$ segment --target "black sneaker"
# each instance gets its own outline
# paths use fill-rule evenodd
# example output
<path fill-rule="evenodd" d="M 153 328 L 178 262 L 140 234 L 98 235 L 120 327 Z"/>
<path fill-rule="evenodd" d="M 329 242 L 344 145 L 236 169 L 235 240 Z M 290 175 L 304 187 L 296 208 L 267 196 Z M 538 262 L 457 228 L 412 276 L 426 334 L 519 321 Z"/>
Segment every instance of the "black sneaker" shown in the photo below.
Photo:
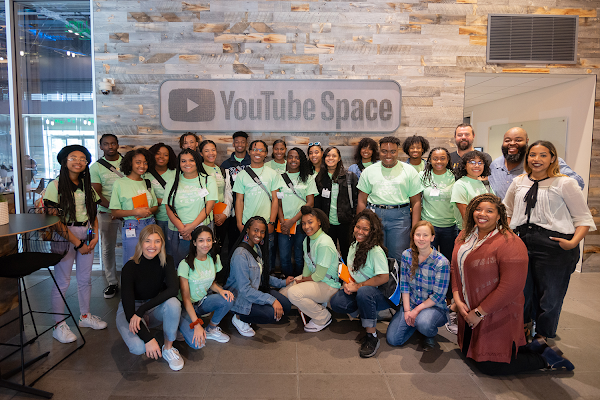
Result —
<path fill-rule="evenodd" d="M 104 289 L 104 297 L 105 299 L 109 299 L 114 297 L 118 291 L 118 285 L 114 284 L 116 285 L 110 285 Z"/>
<path fill-rule="evenodd" d="M 367 333 L 361 345 L 359 352 L 360 357 L 364 358 L 368 358 L 376 355 L 378 349 L 380 345 L 380 341 L 379 338 L 370 333 Z"/>
<path fill-rule="evenodd" d="M 436 342 L 434 338 L 432 337 L 424 337 L 422 343 L 422 348 L 424 352 L 427 352 L 433 350 L 435 347 Z"/>

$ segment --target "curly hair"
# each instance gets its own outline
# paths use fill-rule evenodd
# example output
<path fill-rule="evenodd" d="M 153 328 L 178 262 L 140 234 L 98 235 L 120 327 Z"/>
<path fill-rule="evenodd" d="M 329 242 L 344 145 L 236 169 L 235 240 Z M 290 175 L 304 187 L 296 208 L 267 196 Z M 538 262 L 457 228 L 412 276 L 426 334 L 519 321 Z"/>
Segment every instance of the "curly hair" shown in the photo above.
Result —
<path fill-rule="evenodd" d="M 425 164 L 423 175 L 421 180 L 424 187 L 431 186 L 432 182 L 432 174 L 433 166 L 431 162 L 432 156 L 434 152 L 439 151 L 444 151 L 447 158 L 447 162 L 446 169 L 453 173 L 451 158 L 450 153 L 446 148 L 441 147 L 437 147 L 432 149 L 428 156 L 427 160 Z"/>
<path fill-rule="evenodd" d="M 378 145 L 376 141 L 371 138 L 362 138 L 356 147 L 356 151 L 354 156 L 354 160 L 357 164 L 362 162 L 362 158 L 361 151 L 363 148 L 367 148 L 371 149 L 372 153 L 371 162 L 375 163 L 375 162 L 379 160 L 379 154 Z"/>
<path fill-rule="evenodd" d="M 358 243 L 353 262 L 352 269 L 353 271 L 357 271 L 364 267 L 368 256 L 368 252 L 376 246 L 382 247 L 387 256 L 387 249 L 384 245 L 384 238 L 383 227 L 380 219 L 374 212 L 366 208 L 355 216 L 352 226 L 355 227 L 359 220 L 366 220 L 369 224 L 369 234 L 366 240 L 360 243 Z M 351 243 L 352 245 L 356 240 L 353 234 L 353 239 Z"/>
<path fill-rule="evenodd" d="M 397 137 L 391 136 L 387 136 L 382 138 L 379 140 L 379 146 L 380 146 L 386 143 L 390 143 L 395 144 L 400 148 L 401 146 L 401 142 Z"/>
<path fill-rule="evenodd" d="M 495 195 L 490 193 L 484 193 L 473 198 L 467 206 L 465 214 L 466 218 L 463 229 L 459 235 L 459 240 L 463 241 L 472 233 L 476 226 L 473 214 L 477 207 L 483 202 L 488 202 L 495 205 L 500 217 L 497 226 L 499 231 L 506 236 L 507 233 L 512 231 L 509 226 L 505 205 L 502 203 L 502 199 Z"/>
<path fill-rule="evenodd" d="M 429 149 L 430 145 L 427 139 L 421 136 L 414 135 L 412 136 L 407 138 L 402 145 L 403 151 L 405 154 L 409 155 L 409 150 L 412 145 L 420 143 L 422 148 L 422 155 L 426 153 Z"/>
<path fill-rule="evenodd" d="M 538 140 L 529 146 L 525 155 L 525 163 L 524 168 L 527 174 L 531 174 L 532 170 L 530 167 L 528 162 L 529 154 L 532 148 L 539 145 L 547 148 L 554 159 L 550 164 L 547 171 L 549 177 L 564 176 L 566 175 L 560 173 L 560 168 L 559 166 L 557 152 L 555 146 L 551 142 L 542 140 Z"/>
<path fill-rule="evenodd" d="M 307 154 L 307 158 L 310 154 L 310 151 L 312 147 L 317 147 L 320 149 L 321 153 L 321 162 L 323 158 L 323 149 L 320 143 L 321 142 L 317 142 L 312 144 L 309 143 L 306 154 Z M 315 172 L 316 169 L 315 168 L 311 160 L 311 174 Z"/>
<path fill-rule="evenodd" d="M 345 171 L 340 151 L 337 147 L 331 146 L 326 149 L 323 154 L 321 164 L 321 168 L 315 179 L 317 182 L 321 182 L 325 175 L 328 174 L 328 168 L 325 162 L 326 157 L 330 152 L 335 150 L 337 152 L 339 159 L 331 179 L 335 182 L 340 174 L 344 175 Z"/>
<path fill-rule="evenodd" d="M 142 154 L 146 160 L 148 166 L 146 170 L 152 170 L 155 166 L 155 161 L 154 157 L 147 149 L 143 148 L 139 148 L 137 149 L 131 150 L 125 154 L 121 161 L 120 165 L 120 169 L 122 173 L 126 176 L 132 173 L 133 169 L 132 161 L 135 156 Z"/>
<path fill-rule="evenodd" d="M 462 158 L 456 170 L 456 178 L 457 180 L 465 176 L 467 176 L 467 172 L 466 167 L 468 162 L 478 157 L 484 165 L 483 173 L 479 176 L 486 177 L 491 175 L 490 165 L 484 153 L 476 150 L 472 150 L 474 151 L 467 152 Z"/>
<path fill-rule="evenodd" d="M 200 225 L 193 230 L 191 235 L 192 239 L 190 243 L 189 251 L 185 258 L 185 260 L 191 270 L 195 269 L 194 263 L 197 253 L 197 247 L 195 243 L 198 237 L 201 233 L 206 232 L 210 233 L 213 244 L 208 254 L 208 255 L 216 264 L 217 258 L 218 253 L 219 255 L 218 243 L 211 228 L 205 225 Z"/>
<path fill-rule="evenodd" d="M 193 136 L 198 144 L 200 142 L 200 138 L 197 134 L 190 132 L 185 132 L 187 133 L 182 134 L 179 139 L 179 145 L 182 150 L 185 140 L 185 138 L 188 136 Z"/>
<path fill-rule="evenodd" d="M 330 224 L 329 219 L 325 212 L 317 208 L 314 208 L 306 205 L 301 207 L 300 211 L 303 217 L 307 215 L 311 215 L 318 219 L 321 225 L 321 229 L 326 233 L 328 233 L 330 228 Z"/>
<path fill-rule="evenodd" d="M 161 148 L 166 148 L 169 154 L 169 160 L 168 158 L 167 168 L 171 170 L 172 170 L 176 169 L 177 157 L 172 147 L 162 142 L 160 142 L 153 145 L 148 149 L 150 153 L 154 156 L 156 156 L 156 155 Z"/>
<path fill-rule="evenodd" d="M 433 237 L 435 234 L 435 230 L 432 224 L 429 221 L 421 220 L 415 224 L 411 230 L 410 243 L 410 248 L 412 252 L 411 263 L 410 275 L 411 279 L 414 277 L 419 267 L 419 250 L 415 243 L 414 238 L 415 233 L 417 228 L 423 226 L 427 226 L 430 230 Z"/>
<path fill-rule="evenodd" d="M 306 183 L 312 172 L 312 165 L 308 159 L 304 151 L 297 147 L 294 147 L 288 151 L 287 157 L 289 157 L 291 151 L 295 151 L 298 155 L 300 160 L 299 171 L 299 178 L 301 182 Z M 289 168 L 289 162 L 288 162 L 286 168 Z"/>

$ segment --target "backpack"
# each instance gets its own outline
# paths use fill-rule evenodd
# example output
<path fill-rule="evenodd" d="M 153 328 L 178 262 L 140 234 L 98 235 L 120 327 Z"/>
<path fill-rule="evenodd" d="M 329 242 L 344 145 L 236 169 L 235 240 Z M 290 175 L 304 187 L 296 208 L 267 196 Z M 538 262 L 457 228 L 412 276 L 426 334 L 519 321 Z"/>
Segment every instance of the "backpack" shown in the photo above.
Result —
<path fill-rule="evenodd" d="M 400 290 L 399 269 L 398 263 L 396 259 L 387 257 L 388 262 L 389 278 L 388 282 L 383 284 L 378 287 L 384 296 L 397 306 L 400 304 L 401 296 Z"/>

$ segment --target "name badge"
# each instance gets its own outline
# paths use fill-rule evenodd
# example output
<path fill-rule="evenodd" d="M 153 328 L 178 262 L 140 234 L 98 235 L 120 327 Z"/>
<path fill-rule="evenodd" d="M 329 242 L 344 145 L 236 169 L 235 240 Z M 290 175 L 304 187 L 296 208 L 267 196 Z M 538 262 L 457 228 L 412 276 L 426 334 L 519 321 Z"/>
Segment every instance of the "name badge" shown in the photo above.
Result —
<path fill-rule="evenodd" d="M 200 188 L 198 191 L 198 195 L 202 198 L 206 197 L 209 193 L 207 189 L 205 188 Z"/>
<path fill-rule="evenodd" d="M 321 197 L 322 196 L 324 198 L 330 198 L 331 194 L 331 191 L 325 188 L 322 191 Z"/>
<path fill-rule="evenodd" d="M 430 196 L 436 197 L 440 196 L 440 190 L 435 188 L 430 190 Z"/>
<path fill-rule="evenodd" d="M 134 228 L 129 228 L 127 229 L 126 230 L 126 238 L 135 238 L 136 236 L 136 232 Z"/>
<path fill-rule="evenodd" d="M 284 193 L 282 192 L 277 192 L 277 198 L 280 199 L 284 199 Z"/>

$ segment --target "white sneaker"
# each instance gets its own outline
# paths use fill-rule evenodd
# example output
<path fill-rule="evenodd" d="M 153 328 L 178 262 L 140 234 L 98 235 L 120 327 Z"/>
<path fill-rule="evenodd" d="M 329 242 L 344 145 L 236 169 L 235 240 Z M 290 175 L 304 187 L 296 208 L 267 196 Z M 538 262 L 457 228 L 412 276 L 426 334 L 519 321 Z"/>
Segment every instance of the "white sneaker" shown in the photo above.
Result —
<path fill-rule="evenodd" d="M 322 330 L 326 327 L 332 322 L 332 318 L 330 318 L 330 319 L 327 323 L 323 325 L 319 325 L 314 322 L 314 320 L 312 320 L 304 326 L 304 330 L 307 332 L 312 332 L 310 333 L 318 332 Z"/>
<path fill-rule="evenodd" d="M 85 318 L 82 314 L 82 316 L 80 316 L 79 323 L 79 327 L 83 328 L 86 327 L 91 328 L 97 330 L 105 329 L 107 327 L 107 323 L 106 322 L 101 320 L 98 316 L 95 316 L 91 314 L 87 314 Z"/>
<path fill-rule="evenodd" d="M 255 334 L 255 332 L 249 324 L 242 321 L 235 315 L 232 318 L 232 323 L 236 328 L 241 335 L 247 337 L 253 337 Z"/>
<path fill-rule="evenodd" d="M 455 312 L 450 312 L 449 315 L 449 322 L 446 323 L 445 326 L 448 332 L 452 333 L 452 334 L 456 335 L 458 331 L 457 318 L 457 313 Z"/>
<path fill-rule="evenodd" d="M 180 355 L 178 350 L 174 347 L 166 351 L 163 344 L 162 351 L 162 356 L 168 363 L 170 368 L 175 371 L 178 371 L 182 369 L 184 365 L 184 360 Z"/>
<path fill-rule="evenodd" d="M 217 327 L 211 327 L 210 330 L 206 328 L 206 339 L 214 340 L 221 343 L 227 343 L 230 339 L 230 337 L 222 331 L 220 327 L 216 326 Z"/>
<path fill-rule="evenodd" d="M 62 343 L 69 343 L 73 342 L 77 340 L 77 338 L 70 329 L 68 325 L 63 321 L 57 326 L 53 330 L 53 337 L 58 341 Z"/>

